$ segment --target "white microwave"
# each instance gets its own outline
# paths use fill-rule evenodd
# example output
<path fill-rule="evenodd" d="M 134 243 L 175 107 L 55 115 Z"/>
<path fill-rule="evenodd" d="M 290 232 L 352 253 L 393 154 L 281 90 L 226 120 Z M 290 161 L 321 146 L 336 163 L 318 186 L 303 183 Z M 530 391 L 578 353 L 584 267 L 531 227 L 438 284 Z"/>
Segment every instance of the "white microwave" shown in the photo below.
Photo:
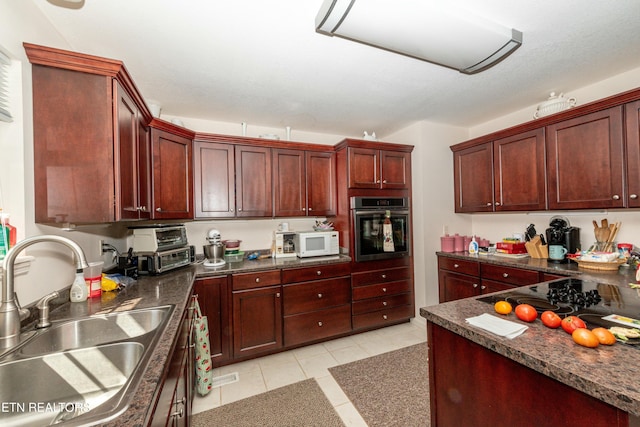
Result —
<path fill-rule="evenodd" d="M 295 232 L 294 244 L 296 255 L 301 258 L 317 256 L 335 255 L 339 254 L 339 242 L 338 231 L 310 231 L 306 232 Z"/>

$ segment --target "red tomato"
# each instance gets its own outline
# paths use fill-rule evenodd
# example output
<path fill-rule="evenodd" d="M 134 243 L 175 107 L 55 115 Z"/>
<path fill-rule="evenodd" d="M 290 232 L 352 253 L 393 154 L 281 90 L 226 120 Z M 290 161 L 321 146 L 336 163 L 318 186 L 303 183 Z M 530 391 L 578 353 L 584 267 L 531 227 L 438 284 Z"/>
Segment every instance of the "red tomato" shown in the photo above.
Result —
<path fill-rule="evenodd" d="M 541 314 L 541 320 L 544 325 L 548 327 L 553 329 L 558 328 L 561 324 L 562 318 L 561 320 L 560 316 L 555 313 L 551 311 L 546 311 Z"/>
<path fill-rule="evenodd" d="M 561 325 L 564 331 L 570 334 L 575 330 L 579 328 L 587 328 L 583 320 L 575 316 L 567 316 L 561 321 Z"/>
<path fill-rule="evenodd" d="M 515 313 L 518 318 L 526 322 L 533 322 L 537 317 L 537 312 L 534 307 L 528 304 L 518 304 L 515 309 Z"/>

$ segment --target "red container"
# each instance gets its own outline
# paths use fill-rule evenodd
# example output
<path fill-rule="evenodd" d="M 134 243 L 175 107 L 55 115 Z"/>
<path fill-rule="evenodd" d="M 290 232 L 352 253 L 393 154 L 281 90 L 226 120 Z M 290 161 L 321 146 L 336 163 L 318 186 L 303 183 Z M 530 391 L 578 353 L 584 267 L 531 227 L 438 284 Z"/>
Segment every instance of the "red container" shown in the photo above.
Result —
<path fill-rule="evenodd" d="M 496 242 L 496 251 L 501 253 L 514 254 L 523 254 L 527 253 L 526 247 L 524 242 Z"/>

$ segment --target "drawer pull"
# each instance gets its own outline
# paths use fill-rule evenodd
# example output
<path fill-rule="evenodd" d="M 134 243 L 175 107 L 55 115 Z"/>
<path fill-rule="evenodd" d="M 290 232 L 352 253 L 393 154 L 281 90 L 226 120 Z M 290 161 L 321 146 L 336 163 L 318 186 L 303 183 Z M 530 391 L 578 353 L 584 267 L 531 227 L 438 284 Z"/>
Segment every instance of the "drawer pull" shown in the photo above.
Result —
<path fill-rule="evenodd" d="M 386 314 L 382 316 L 385 321 L 386 319 L 387 321 L 388 317 Z"/>
<path fill-rule="evenodd" d="M 319 321 L 318 324 L 319 327 L 322 327 L 323 326 L 323 322 L 321 321 Z"/>
<path fill-rule="evenodd" d="M 616 194 L 617 195 L 613 195 L 613 200 L 619 200 L 620 198 L 620 196 Z"/>
<path fill-rule="evenodd" d="M 473 283 L 472 287 L 475 288 L 479 287 L 478 286 L 478 284 L 477 283 Z"/>
<path fill-rule="evenodd" d="M 323 296 L 323 294 L 322 293 L 318 293 L 318 297 L 320 300 Z"/>
<path fill-rule="evenodd" d="M 382 288 L 383 293 L 384 292 L 387 292 L 387 288 L 385 287 L 386 288 Z"/>
<path fill-rule="evenodd" d="M 383 306 L 387 306 L 387 302 L 385 301 L 383 301 L 382 304 Z"/>
<path fill-rule="evenodd" d="M 638 198 L 638 195 L 636 194 L 632 194 L 628 197 L 633 200 L 634 200 Z"/>
<path fill-rule="evenodd" d="M 481 290 L 485 290 L 486 288 L 485 284 L 484 286 L 483 284 L 481 287 Z"/>
<path fill-rule="evenodd" d="M 454 268 L 459 268 L 459 264 L 454 264 Z"/>
<path fill-rule="evenodd" d="M 180 410 L 171 414 L 172 417 L 178 418 L 182 418 L 184 414 L 184 408 L 180 408 Z"/>
<path fill-rule="evenodd" d="M 509 277 L 509 274 L 508 273 L 504 273 L 501 275 L 505 278 Z"/>
<path fill-rule="evenodd" d="M 277 292 L 276 294 L 276 298 L 280 298 L 280 292 Z"/>
<path fill-rule="evenodd" d="M 259 283 L 260 282 L 260 278 L 258 276 L 255 280 L 256 283 Z"/>
<path fill-rule="evenodd" d="M 386 274 L 382 274 L 381 278 L 382 277 L 384 279 L 388 278 L 387 277 Z"/>
<path fill-rule="evenodd" d="M 319 270 L 317 272 L 318 277 L 319 276 L 323 273 Z"/>

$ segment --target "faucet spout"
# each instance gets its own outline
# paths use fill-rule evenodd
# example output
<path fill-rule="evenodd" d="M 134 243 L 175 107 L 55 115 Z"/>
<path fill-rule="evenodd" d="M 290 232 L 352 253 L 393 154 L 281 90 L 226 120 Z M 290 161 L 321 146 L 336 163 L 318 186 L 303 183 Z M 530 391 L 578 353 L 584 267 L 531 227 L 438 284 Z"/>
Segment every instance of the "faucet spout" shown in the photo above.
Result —
<path fill-rule="evenodd" d="M 77 269 L 83 269 L 89 267 L 85 254 L 79 245 L 72 240 L 65 237 L 54 235 L 42 235 L 25 239 L 19 242 L 12 248 L 8 252 L 3 260 L 2 293 L 2 298 L 0 302 L 0 349 L 6 349 L 17 345 L 20 341 L 20 317 L 18 307 L 15 300 L 14 285 L 14 266 L 17 256 L 26 248 L 36 243 L 43 242 L 50 242 L 63 244 L 69 248 L 75 255 L 77 263 Z"/>

